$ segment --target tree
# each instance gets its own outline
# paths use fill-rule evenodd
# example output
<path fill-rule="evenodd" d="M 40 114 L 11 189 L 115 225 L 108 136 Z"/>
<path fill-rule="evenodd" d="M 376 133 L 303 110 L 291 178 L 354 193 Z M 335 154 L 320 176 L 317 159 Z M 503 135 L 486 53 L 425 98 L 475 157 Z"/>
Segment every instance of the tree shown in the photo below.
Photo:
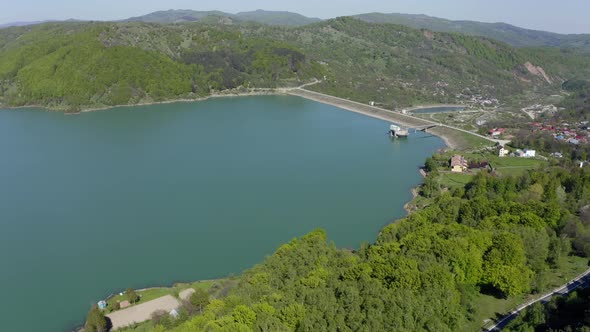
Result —
<path fill-rule="evenodd" d="M 93 305 L 89 312 L 88 311 L 85 327 L 85 332 L 104 332 L 108 331 L 108 323 L 102 311 L 98 307 L 97 305 Z"/>
<path fill-rule="evenodd" d="M 248 307 L 244 305 L 238 305 L 233 311 L 232 315 L 236 323 L 239 323 L 245 325 L 249 327 L 253 327 L 256 320 L 256 314 L 253 310 Z"/>
<path fill-rule="evenodd" d="M 113 311 L 119 310 L 120 308 L 120 302 L 114 301 L 116 302 L 113 302 L 109 309 L 110 309 L 111 313 Z"/>
<path fill-rule="evenodd" d="M 192 305 L 198 308 L 199 312 L 202 312 L 203 308 L 207 305 L 209 304 L 209 294 L 205 291 L 203 289 L 197 288 L 194 293 L 190 295 L 189 301 Z"/>
<path fill-rule="evenodd" d="M 435 179 L 437 175 L 434 171 L 425 178 L 424 183 L 421 188 L 421 194 L 425 197 L 430 198 L 435 196 L 439 193 L 440 189 L 440 186 L 437 180 Z"/>
<path fill-rule="evenodd" d="M 432 157 L 428 157 L 425 162 L 424 170 L 427 172 L 432 172 L 432 171 L 437 169 L 437 165 L 438 166 L 436 162 Z"/>
<path fill-rule="evenodd" d="M 533 273 L 528 266 L 525 265 L 526 257 L 522 240 L 515 235 L 507 232 L 503 232 L 495 235 L 493 241 L 493 245 L 484 257 L 484 272 L 483 281 L 495 288 L 506 296 L 524 294 L 530 290 L 531 281 Z"/>
<path fill-rule="evenodd" d="M 133 303 L 137 303 L 140 299 L 140 297 L 133 289 L 129 288 L 128 288 L 125 293 L 125 295 L 128 301 L 133 304 Z"/>
<path fill-rule="evenodd" d="M 169 313 L 164 310 L 157 310 L 151 314 L 151 316 L 152 324 L 155 326 L 159 325 L 164 326 L 169 326 L 171 322 L 170 316 Z"/>

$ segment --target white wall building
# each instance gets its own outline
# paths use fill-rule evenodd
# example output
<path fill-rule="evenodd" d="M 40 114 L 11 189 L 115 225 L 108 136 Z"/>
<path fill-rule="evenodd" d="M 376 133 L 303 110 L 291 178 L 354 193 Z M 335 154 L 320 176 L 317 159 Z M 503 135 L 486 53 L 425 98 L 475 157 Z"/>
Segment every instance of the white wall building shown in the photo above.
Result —
<path fill-rule="evenodd" d="M 531 158 L 536 156 L 536 150 L 532 150 L 526 149 L 524 151 L 523 157 L 527 158 Z"/>

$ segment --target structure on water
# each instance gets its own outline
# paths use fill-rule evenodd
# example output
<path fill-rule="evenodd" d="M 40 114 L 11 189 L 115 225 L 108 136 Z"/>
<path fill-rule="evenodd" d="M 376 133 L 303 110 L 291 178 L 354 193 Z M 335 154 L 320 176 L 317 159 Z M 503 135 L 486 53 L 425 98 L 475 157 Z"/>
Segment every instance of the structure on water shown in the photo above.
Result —
<path fill-rule="evenodd" d="M 390 125 L 389 133 L 390 137 L 394 138 L 403 137 L 408 137 L 411 129 L 413 129 L 414 132 L 419 131 L 427 132 L 427 130 L 438 126 L 436 124 L 430 125 L 426 125 L 413 128 L 403 128 L 394 124 Z"/>
<path fill-rule="evenodd" d="M 390 137 L 406 137 L 410 134 L 409 133 L 407 129 L 404 129 L 396 125 L 392 124 L 390 127 L 389 133 Z"/>

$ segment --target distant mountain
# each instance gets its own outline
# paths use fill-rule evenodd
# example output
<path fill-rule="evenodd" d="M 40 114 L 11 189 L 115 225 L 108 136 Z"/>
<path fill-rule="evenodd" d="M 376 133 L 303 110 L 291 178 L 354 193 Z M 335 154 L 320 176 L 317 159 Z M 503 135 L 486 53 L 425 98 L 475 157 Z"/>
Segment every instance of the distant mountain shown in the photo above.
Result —
<path fill-rule="evenodd" d="M 64 21 L 56 20 L 52 20 L 32 21 L 12 22 L 7 23 L 3 24 L 0 24 L 0 29 L 12 27 L 18 27 L 36 25 L 45 23 L 66 22 L 84 22 L 81 20 L 74 19 L 70 18 L 72 19 L 62 20 Z"/>
<path fill-rule="evenodd" d="M 0 24 L 0 29 L 10 27 L 15 27 L 33 25 L 44 23 L 50 21 L 33 21 L 29 22 L 13 22 L 2 24 Z"/>
<path fill-rule="evenodd" d="M 129 18 L 123 21 L 138 21 L 152 23 L 172 23 L 193 22 L 197 21 L 211 23 L 225 19 L 225 22 L 229 22 L 238 21 L 243 22 L 248 21 L 271 25 L 277 25 L 300 26 L 321 21 L 317 18 L 309 18 L 299 14 L 283 11 L 269 11 L 259 10 L 234 14 L 217 11 L 171 10 L 154 12 L 143 16 Z"/>
<path fill-rule="evenodd" d="M 322 20 L 318 18 L 311 18 L 295 13 L 283 11 L 271 11 L 257 10 L 255 11 L 245 12 L 241 12 L 235 15 L 235 17 L 242 21 L 251 21 L 265 24 L 274 25 L 279 25 L 300 26 L 318 22 Z"/>
<path fill-rule="evenodd" d="M 590 51 L 590 34 L 561 34 L 549 32 L 526 29 L 503 23 L 488 23 L 472 21 L 455 21 L 423 15 L 402 14 L 394 13 L 389 14 L 379 13 L 367 13 L 353 16 L 364 21 L 372 23 L 389 23 L 403 25 L 419 29 L 426 29 L 441 32 L 453 32 L 470 35 L 481 36 L 501 41 L 516 47 L 535 47 L 542 46 L 565 47 L 572 47 L 584 49 Z"/>
<path fill-rule="evenodd" d="M 169 10 L 165 11 L 158 11 L 141 16 L 136 17 L 132 17 L 122 21 L 135 21 L 151 23 L 172 23 L 191 22 L 200 21 L 207 17 L 212 16 L 228 16 L 232 15 L 219 11 L 205 11 L 183 10 Z"/>

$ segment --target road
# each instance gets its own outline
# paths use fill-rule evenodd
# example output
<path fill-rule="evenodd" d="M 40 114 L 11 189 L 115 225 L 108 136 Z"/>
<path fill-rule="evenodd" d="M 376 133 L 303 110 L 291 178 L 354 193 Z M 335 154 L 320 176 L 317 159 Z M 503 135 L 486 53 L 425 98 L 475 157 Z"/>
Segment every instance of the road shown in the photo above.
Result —
<path fill-rule="evenodd" d="M 521 305 L 499 320 L 491 327 L 484 328 L 485 331 L 501 331 L 506 325 L 520 314 L 523 310 L 537 302 L 547 303 L 554 296 L 566 295 L 575 290 L 581 287 L 587 287 L 590 283 L 590 268 L 567 283 L 545 294 L 538 298 Z"/>

